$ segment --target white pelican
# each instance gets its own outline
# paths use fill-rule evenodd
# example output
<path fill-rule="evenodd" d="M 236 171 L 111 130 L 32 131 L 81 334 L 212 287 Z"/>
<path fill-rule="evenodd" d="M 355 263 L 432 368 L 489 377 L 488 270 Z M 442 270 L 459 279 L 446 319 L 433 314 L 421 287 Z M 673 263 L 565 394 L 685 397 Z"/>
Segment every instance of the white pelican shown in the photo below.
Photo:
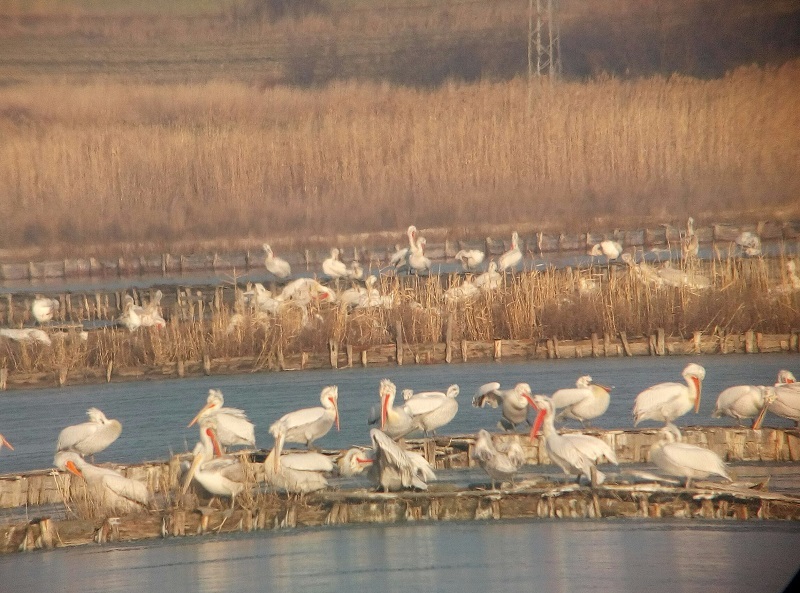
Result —
<path fill-rule="evenodd" d="M 500 256 L 498 260 L 498 269 L 501 273 L 506 270 L 513 269 L 522 261 L 523 257 L 522 253 L 519 247 L 519 242 L 518 233 L 514 231 L 511 238 L 511 248 Z"/>
<path fill-rule="evenodd" d="M 93 503 L 106 512 L 125 514 L 145 510 L 150 500 L 150 494 L 145 484 L 125 477 L 113 470 L 92 465 L 75 452 L 71 451 L 60 451 L 55 455 L 54 463 L 57 468 L 63 471 L 67 471 L 83 478 L 86 482 L 89 496 Z"/>
<path fill-rule="evenodd" d="M 60 305 L 59 300 L 37 295 L 32 303 L 31 308 L 33 316 L 39 324 L 52 321 L 59 309 Z"/>
<path fill-rule="evenodd" d="M 629 253 L 623 253 L 621 257 L 622 261 L 628 264 L 636 277 L 641 281 L 654 287 L 659 288 L 666 284 L 664 280 L 657 269 L 643 261 L 639 263 L 636 262 L 633 255 Z"/>
<path fill-rule="evenodd" d="M 432 391 L 416 393 L 405 401 L 404 408 L 412 418 L 418 429 L 423 431 L 427 437 L 429 432 L 434 435 L 437 429 L 449 423 L 455 416 L 458 410 L 458 403 L 456 399 L 459 393 L 459 386 L 455 384 L 449 386 L 446 392 Z"/>
<path fill-rule="evenodd" d="M 694 219 L 690 216 L 687 221 L 687 231 L 681 242 L 682 254 L 683 259 L 688 259 L 693 257 L 697 257 L 699 250 L 699 242 L 694 230 Z"/>
<path fill-rule="evenodd" d="M 398 244 L 396 251 L 392 256 L 389 263 L 396 268 L 408 267 L 408 258 L 411 251 L 417 247 L 417 230 L 414 225 L 410 225 L 407 230 L 407 234 L 409 246 L 401 249 Z"/>
<path fill-rule="evenodd" d="M 329 474 L 334 470 L 334 465 L 330 458 L 320 453 L 314 452 L 296 452 L 280 454 L 275 446 L 270 452 L 264 462 L 266 480 L 268 484 L 292 494 L 303 494 L 324 489 L 328 484 L 325 474 Z"/>
<path fill-rule="evenodd" d="M 282 259 L 274 255 L 273 251 L 269 244 L 263 243 L 263 249 L 265 252 L 265 257 L 264 264 L 267 270 L 276 277 L 283 279 L 287 277 L 291 274 L 291 268 L 289 263 Z"/>
<path fill-rule="evenodd" d="M 445 291 L 444 296 L 445 303 L 450 304 L 456 304 L 468 302 L 480 296 L 481 292 L 479 288 L 469 279 L 464 279 L 460 285 L 456 286 L 452 286 Z"/>
<path fill-rule="evenodd" d="M 4 446 L 11 450 L 14 450 L 14 448 L 8 440 L 1 434 L 0 435 L 0 449 L 4 448 L 2 447 Z"/>
<path fill-rule="evenodd" d="M 800 426 L 800 383 L 793 382 L 794 376 L 786 370 L 781 373 L 787 373 L 792 377 L 779 377 L 787 380 L 786 382 L 778 383 L 774 386 L 775 394 L 775 400 L 768 405 L 768 410 L 774 414 L 793 420 L 796 424 Z"/>
<path fill-rule="evenodd" d="M 490 291 L 495 290 L 501 286 L 504 277 L 498 272 L 498 264 L 492 260 L 488 266 L 487 271 L 477 277 L 474 281 L 475 286 L 484 291 Z"/>
<path fill-rule="evenodd" d="M 777 376 L 776 385 L 781 384 L 786 384 L 795 383 L 796 379 L 792 372 L 784 369 L 779 371 Z"/>
<path fill-rule="evenodd" d="M 416 248 L 409 251 L 408 262 L 409 269 L 417 273 L 424 271 L 429 271 L 431 267 L 431 260 L 424 255 L 424 248 L 426 244 L 426 240 L 424 237 L 420 237 L 417 242 Z"/>
<path fill-rule="evenodd" d="M 374 275 L 371 275 L 366 278 L 364 287 L 358 286 L 354 286 L 345 290 L 339 294 L 337 300 L 342 306 L 349 307 L 355 307 L 359 305 L 363 299 L 369 299 L 374 296 L 380 299 L 380 293 L 375 287 L 378 278 Z"/>
<path fill-rule="evenodd" d="M 277 298 L 273 297 L 271 291 L 267 290 L 262 283 L 254 283 L 252 291 L 247 291 L 243 293 L 245 304 L 254 306 L 258 311 L 274 315 L 278 314 L 282 301 Z"/>
<path fill-rule="evenodd" d="M 215 433 L 217 419 L 212 416 L 207 416 L 200 420 L 200 441 L 193 451 L 194 457 L 191 465 L 185 476 L 182 492 L 185 494 L 194 478 L 204 489 L 214 496 L 231 498 L 231 509 L 235 503 L 235 497 L 244 490 L 247 473 L 239 458 L 231 455 L 222 455 L 220 444 Z"/>
<path fill-rule="evenodd" d="M 713 474 L 732 481 L 721 458 L 711 450 L 698 446 L 680 442 L 682 433 L 673 425 L 669 425 L 661 429 L 660 440 L 650 448 L 650 460 L 664 472 L 671 476 L 682 477 L 686 479 L 685 488 L 689 488 L 692 479 L 705 478 Z"/>
<path fill-rule="evenodd" d="M 736 245 L 743 249 L 745 254 L 752 257 L 761 255 L 761 242 L 760 238 L 755 232 L 746 231 L 739 234 L 735 240 Z"/>
<path fill-rule="evenodd" d="M 222 447 L 241 445 L 255 446 L 254 426 L 243 410 L 234 408 L 224 407 L 224 398 L 222 392 L 216 389 L 209 389 L 206 404 L 196 415 L 187 426 L 187 428 L 206 418 L 213 418 L 215 435 Z"/>
<path fill-rule="evenodd" d="M 372 451 L 364 451 L 364 456 L 355 456 L 355 462 L 369 464 L 368 477 L 377 487 L 385 492 L 415 488 L 419 490 L 428 490 L 427 482 L 437 479 L 433 469 L 424 457 L 418 453 L 402 450 L 388 435 L 377 429 L 371 429 Z"/>
<path fill-rule="evenodd" d="M 299 278 L 286 284 L 278 298 L 280 300 L 286 302 L 291 301 L 305 306 L 311 303 L 336 302 L 336 293 L 331 289 L 323 285 L 312 278 Z"/>
<path fill-rule="evenodd" d="M 9 339 L 20 342 L 38 342 L 48 346 L 52 345 L 52 341 L 48 334 L 42 330 L 37 328 L 0 328 L 0 336 Z"/>
<path fill-rule="evenodd" d="M 758 429 L 769 404 L 776 398 L 775 389 L 771 386 L 737 385 L 725 389 L 719 394 L 712 417 L 719 418 L 723 416 L 728 416 L 735 419 L 740 426 L 742 418 L 754 418 L 758 419 L 752 425 L 753 429 Z"/>
<path fill-rule="evenodd" d="M 785 265 L 787 272 L 785 280 L 778 286 L 768 289 L 768 292 L 774 295 L 789 294 L 800 291 L 800 276 L 798 276 L 796 262 L 793 260 L 788 260 Z"/>
<path fill-rule="evenodd" d="M 502 411 L 502 417 L 497 426 L 503 430 L 514 431 L 518 425 L 524 422 L 529 422 L 528 417 L 531 389 L 529 383 L 518 383 L 514 388 L 501 390 L 499 382 L 491 382 L 481 386 L 473 398 L 472 403 L 474 407 L 481 407 L 490 406 L 496 409 L 500 404 Z"/>
<path fill-rule="evenodd" d="M 484 261 L 485 255 L 483 251 L 476 249 L 470 250 L 459 250 L 453 258 L 461 261 L 462 267 L 465 270 L 474 270 Z"/>
<path fill-rule="evenodd" d="M 325 275 L 332 279 L 336 279 L 346 277 L 348 277 L 348 269 L 346 265 L 338 259 L 340 252 L 338 248 L 335 247 L 330 250 L 330 257 L 325 259 L 322 264 L 322 270 Z"/>
<path fill-rule="evenodd" d="M 640 421 L 645 420 L 663 421 L 667 424 L 690 411 L 694 407 L 696 414 L 699 410 L 702 387 L 702 382 L 705 377 L 705 369 L 698 364 L 690 363 L 684 368 L 682 375 L 686 381 L 686 385 L 673 382 L 661 383 L 650 387 L 636 397 L 633 413 L 636 427 Z"/>
<path fill-rule="evenodd" d="M 513 481 L 519 469 L 525 462 L 524 452 L 520 444 L 515 440 L 500 447 L 494 444 L 492 437 L 488 431 L 481 429 L 476 436 L 472 457 L 490 476 L 492 484 L 492 490 L 496 490 L 496 482 Z"/>
<path fill-rule="evenodd" d="M 599 243 L 594 245 L 590 251 L 590 256 L 605 256 L 610 260 L 619 258 L 622 253 L 623 248 L 619 242 L 611 240 L 604 240 Z"/>
<path fill-rule="evenodd" d="M 166 327 L 166 322 L 160 312 L 159 304 L 161 299 L 161 292 L 159 289 L 154 300 L 144 307 L 136 305 L 133 298 L 129 295 L 125 295 L 123 313 L 117 321 L 122 324 L 132 332 L 141 327 L 155 327 L 159 329 Z"/>
<path fill-rule="evenodd" d="M 587 421 L 598 417 L 605 413 L 610 403 L 610 392 L 612 388 L 601 384 L 594 383 L 591 376 L 585 375 L 577 379 L 575 388 L 560 389 L 554 392 L 551 399 L 556 410 L 561 410 L 558 414 L 557 419 L 571 418 L 580 421 L 584 426 Z"/>
<path fill-rule="evenodd" d="M 120 436 L 122 429 L 121 423 L 115 419 L 109 420 L 100 409 L 92 407 L 87 410 L 88 422 L 66 427 L 60 432 L 57 443 L 56 451 L 73 451 L 83 456 L 92 455 L 104 450 Z"/>
<path fill-rule="evenodd" d="M 658 271 L 659 275 L 665 285 L 680 288 L 684 287 L 689 289 L 704 290 L 709 288 L 713 285 L 710 278 L 690 270 L 686 271 L 672 266 L 672 262 L 666 261 Z"/>
<path fill-rule="evenodd" d="M 614 464 L 619 464 L 614 451 L 603 441 L 597 438 L 581 434 L 566 434 L 562 435 L 557 432 L 554 425 L 554 410 L 552 402 L 547 396 L 537 395 L 532 398 L 532 404 L 539 410 L 530 434 L 531 442 L 535 439 L 539 429 L 543 427 L 543 431 L 547 453 L 551 460 L 560 467 L 568 475 L 576 475 L 579 481 L 581 474 L 591 481 L 592 485 L 604 483 L 605 477 L 603 473 L 596 469 L 596 464 L 605 459 Z M 592 475 L 596 471 L 596 477 Z"/>
<path fill-rule="evenodd" d="M 404 406 L 398 407 L 393 406 L 396 395 L 396 386 L 390 379 L 383 379 L 380 384 L 379 392 L 380 402 L 380 429 L 394 440 L 404 437 L 418 428 L 413 418 Z M 376 424 L 379 418 L 370 418 L 370 424 Z"/>
<path fill-rule="evenodd" d="M 275 471 L 279 471 L 277 465 L 285 442 L 304 443 L 309 449 L 313 447 L 313 442 L 328 433 L 335 422 L 338 431 L 339 429 L 338 394 L 338 386 L 325 386 L 321 391 L 320 400 L 323 406 L 302 409 L 291 412 L 285 415 L 271 425 L 269 431 L 275 439 L 275 447 L 276 453 L 274 457 Z"/>

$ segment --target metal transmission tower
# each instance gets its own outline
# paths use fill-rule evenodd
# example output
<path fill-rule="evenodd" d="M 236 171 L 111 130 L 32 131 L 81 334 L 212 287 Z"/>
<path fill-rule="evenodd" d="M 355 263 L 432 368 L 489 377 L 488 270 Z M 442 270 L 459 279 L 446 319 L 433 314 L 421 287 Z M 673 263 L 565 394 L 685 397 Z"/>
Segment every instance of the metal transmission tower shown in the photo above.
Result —
<path fill-rule="evenodd" d="M 560 28 L 557 20 L 558 0 L 528 0 L 528 15 L 529 19 L 528 36 L 528 74 L 529 80 L 535 75 L 539 77 L 548 75 L 552 81 L 560 74 L 561 69 L 560 48 Z"/>

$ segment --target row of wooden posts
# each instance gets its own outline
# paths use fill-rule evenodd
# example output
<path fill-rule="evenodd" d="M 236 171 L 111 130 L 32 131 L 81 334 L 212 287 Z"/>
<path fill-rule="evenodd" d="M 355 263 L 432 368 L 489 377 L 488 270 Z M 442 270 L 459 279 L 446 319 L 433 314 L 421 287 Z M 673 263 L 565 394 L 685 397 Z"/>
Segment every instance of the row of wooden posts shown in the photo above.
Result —
<path fill-rule="evenodd" d="M 637 356 L 695 355 L 710 354 L 800 352 L 800 329 L 787 334 L 768 335 L 757 332 L 707 334 L 695 331 L 691 338 L 668 337 L 662 328 L 651 335 L 634 339 L 622 332 L 616 337 L 593 334 L 589 340 L 560 340 L 555 337 L 546 339 L 474 341 L 452 341 L 452 323 L 449 319 L 446 328 L 446 342 L 429 344 L 405 344 L 400 321 L 395 327 L 395 343 L 370 346 L 341 345 L 333 340 L 329 341 L 327 352 L 313 352 L 285 353 L 281 351 L 269 357 L 213 358 L 206 352 L 199 361 L 180 360 L 166 365 L 116 368 L 112 361 L 104 368 L 56 369 L 52 372 L 13 373 L 7 368 L 0 368 L 0 391 L 12 387 L 57 385 L 106 382 L 153 377 L 180 377 L 219 374 L 223 375 L 262 370 L 297 370 L 352 367 L 358 364 L 364 367 L 390 365 L 452 363 L 460 358 L 461 362 L 512 359 L 540 360 L 544 359 Z"/>
<path fill-rule="evenodd" d="M 160 275 L 164 276 L 208 271 L 247 270 L 263 268 L 263 252 L 259 249 L 236 252 L 174 255 L 168 253 L 103 259 L 95 257 L 19 263 L 0 263 L 0 281 L 38 280 L 87 277 L 128 277 L 140 275 Z M 650 228 L 604 232 L 573 232 L 520 234 L 520 248 L 532 254 L 584 252 L 594 244 L 609 238 L 620 242 L 626 247 L 640 247 L 644 249 L 669 245 L 679 245 L 684 228 L 665 224 Z M 695 233 L 700 243 L 731 243 L 743 230 L 757 233 L 763 241 L 793 241 L 800 238 L 800 221 L 762 221 L 754 224 L 733 224 L 721 223 L 696 227 Z M 433 260 L 452 258 L 459 249 L 483 249 L 488 256 L 498 255 L 510 247 L 508 238 L 498 239 L 487 238 L 461 241 L 428 242 L 425 253 Z M 304 266 L 307 271 L 318 265 L 329 256 L 329 247 L 298 251 L 288 250 L 279 254 L 293 266 Z M 386 263 L 395 250 L 395 246 L 353 246 L 345 250 L 345 256 L 363 262 Z"/>

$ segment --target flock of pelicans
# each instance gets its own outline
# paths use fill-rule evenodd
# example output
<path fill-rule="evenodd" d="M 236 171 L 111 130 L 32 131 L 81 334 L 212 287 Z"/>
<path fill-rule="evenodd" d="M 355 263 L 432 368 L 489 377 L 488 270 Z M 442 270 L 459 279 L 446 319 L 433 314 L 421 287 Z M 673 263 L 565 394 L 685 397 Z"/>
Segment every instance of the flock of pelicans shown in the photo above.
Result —
<path fill-rule="evenodd" d="M 329 385 L 321 390 L 320 406 L 289 412 L 269 426 L 275 445 L 259 466 L 258 477 L 271 489 L 299 495 L 327 488 L 329 475 L 352 476 L 365 474 L 376 488 L 385 492 L 409 489 L 427 490 L 427 483 L 436 478 L 433 468 L 423 456 L 406 448 L 405 437 L 414 433 L 433 434 L 453 420 L 458 410 L 459 386 L 451 385 L 446 392 L 403 390 L 403 402 L 395 406 L 397 386 L 386 378 L 379 386 L 379 404 L 369 412 L 371 447 L 355 447 L 333 458 L 318 451 L 314 443 L 339 424 L 338 387 Z M 527 382 L 502 390 L 497 382 L 480 386 L 472 401 L 473 406 L 501 408 L 500 428 L 512 432 L 525 423 L 530 425 L 529 438 L 534 441 L 541 430 L 548 457 L 567 474 L 599 485 L 606 477 L 595 467 L 602 462 L 618 463 L 614 450 L 601 439 L 578 432 L 559 434 L 554 421 L 572 418 L 584 424 L 604 414 L 609 405 L 611 388 L 593 382 L 590 376 L 579 377 L 574 388 L 559 389 L 550 396 L 533 394 Z M 244 411 L 224 406 L 222 392 L 211 388 L 205 405 L 187 426 L 199 425 L 199 439 L 183 479 L 183 494 L 195 482 L 214 497 L 230 498 L 233 509 L 235 497 L 253 484 L 253 468 L 242 455 L 226 453 L 226 448 L 240 446 L 255 448 L 255 430 Z M 633 409 L 634 426 L 645 419 L 665 423 L 659 440 L 650 450 L 650 460 L 666 474 L 686 479 L 687 489 L 692 480 L 715 475 L 730 480 L 724 461 L 711 450 L 683 442 L 674 420 L 699 407 L 705 369 L 691 362 L 682 372 L 686 383 L 668 382 L 652 386 L 637 395 Z M 108 418 L 98 409 L 90 408 L 88 422 L 64 428 L 58 436 L 54 466 L 84 478 L 91 503 L 107 512 L 130 513 L 148 507 L 152 498 L 145 484 L 85 460 L 112 444 L 123 431 L 120 421 Z M 738 421 L 754 418 L 753 427 L 758 429 L 767 411 L 800 422 L 800 386 L 790 371 L 781 370 L 774 386 L 739 385 L 725 389 L 719 396 L 713 416 L 730 416 Z M 518 439 L 496 439 L 486 430 L 477 432 L 471 457 L 488 473 L 494 490 L 497 483 L 512 481 L 526 459 Z M 286 443 L 301 443 L 307 450 L 283 450 Z M 14 447 L 0 434 L 0 447 Z M 530 422 L 528 411 L 536 410 L 535 420 Z"/>

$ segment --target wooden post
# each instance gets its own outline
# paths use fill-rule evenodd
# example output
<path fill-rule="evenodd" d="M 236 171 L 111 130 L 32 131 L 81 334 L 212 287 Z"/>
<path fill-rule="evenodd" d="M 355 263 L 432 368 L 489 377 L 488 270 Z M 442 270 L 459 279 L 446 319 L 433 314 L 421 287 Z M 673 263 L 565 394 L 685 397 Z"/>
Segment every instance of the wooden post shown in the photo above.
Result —
<path fill-rule="evenodd" d="M 693 352 L 697 354 L 701 354 L 701 345 L 702 331 L 694 331 L 693 334 Z"/>
<path fill-rule="evenodd" d="M 353 364 L 353 348 L 351 344 L 347 344 L 346 346 L 347 364 L 348 368 L 352 368 Z"/>
<path fill-rule="evenodd" d="M 461 341 L 461 350 L 462 358 L 463 362 L 467 362 L 468 358 L 467 345 L 467 340 L 463 339 Z"/>
<path fill-rule="evenodd" d="M 185 375 L 185 362 L 182 360 L 178 360 L 177 363 L 177 371 L 178 377 L 183 378 Z"/>
<path fill-rule="evenodd" d="M 7 389 L 8 373 L 8 368 L 4 367 L 0 369 L 0 391 L 4 391 Z"/>
<path fill-rule="evenodd" d="M 102 308 L 102 298 L 100 292 L 96 293 L 95 294 L 96 319 L 97 319 L 101 318 Z"/>
<path fill-rule="evenodd" d="M 656 335 L 656 352 L 659 356 L 663 356 L 666 352 L 665 347 L 665 332 L 663 328 L 658 328 Z"/>
<path fill-rule="evenodd" d="M 593 332 L 591 335 L 591 341 L 592 357 L 599 357 L 599 339 L 597 333 Z"/>
<path fill-rule="evenodd" d="M 611 339 L 609 334 L 604 332 L 603 343 L 604 357 L 608 357 L 612 347 L 611 344 Z"/>
<path fill-rule="evenodd" d="M 71 293 L 66 293 L 65 298 L 65 313 L 67 317 L 71 320 L 72 318 L 72 308 Z"/>
<path fill-rule="evenodd" d="M 553 341 L 552 339 L 547 339 L 546 344 L 548 355 L 548 359 L 552 359 L 556 358 Z"/>
<path fill-rule="evenodd" d="M 403 362 L 403 349 L 402 326 L 402 321 L 397 321 L 395 326 L 396 346 L 396 361 L 398 366 L 402 366 Z"/>
<path fill-rule="evenodd" d="M 627 337 L 626 332 L 622 331 L 624 332 L 620 332 L 620 339 L 622 343 L 624 355 L 628 356 L 632 356 L 632 352 Z"/>
<path fill-rule="evenodd" d="M 113 360 L 110 360 L 107 366 L 106 373 L 106 378 L 108 383 L 110 383 L 112 377 L 113 367 Z"/>
<path fill-rule="evenodd" d="M 557 337 L 554 336 L 552 339 L 553 343 L 553 348 L 555 356 L 555 358 L 560 358 L 559 345 Z"/>
<path fill-rule="evenodd" d="M 449 364 L 452 360 L 452 329 L 454 318 L 452 313 L 448 315 L 446 324 L 445 339 L 446 340 L 445 347 L 445 362 Z"/>
<path fill-rule="evenodd" d="M 66 383 L 68 371 L 67 368 L 63 366 L 59 368 L 58 373 L 58 386 L 62 386 Z"/>
<path fill-rule="evenodd" d="M 362 349 L 360 357 L 361 357 L 361 361 L 362 367 L 367 367 L 368 362 L 368 358 L 367 349 Z"/>
<path fill-rule="evenodd" d="M 330 364 L 333 369 L 338 369 L 338 346 L 334 339 L 330 339 L 329 342 Z"/>
<path fill-rule="evenodd" d="M 13 314 L 13 298 L 11 293 L 6 294 L 7 302 L 7 322 L 10 327 L 13 323 L 14 312 Z"/>
<path fill-rule="evenodd" d="M 209 353 L 204 353 L 203 358 L 203 368 L 205 376 L 211 376 L 211 361 Z M 282 351 L 281 353 L 282 357 Z"/>
<path fill-rule="evenodd" d="M 308 352 L 304 351 L 302 352 L 301 353 L 301 370 L 305 368 L 308 362 Z"/>
<path fill-rule="evenodd" d="M 755 334 L 753 330 L 748 330 L 745 334 L 745 353 L 753 353 L 757 351 L 755 340 Z"/>

